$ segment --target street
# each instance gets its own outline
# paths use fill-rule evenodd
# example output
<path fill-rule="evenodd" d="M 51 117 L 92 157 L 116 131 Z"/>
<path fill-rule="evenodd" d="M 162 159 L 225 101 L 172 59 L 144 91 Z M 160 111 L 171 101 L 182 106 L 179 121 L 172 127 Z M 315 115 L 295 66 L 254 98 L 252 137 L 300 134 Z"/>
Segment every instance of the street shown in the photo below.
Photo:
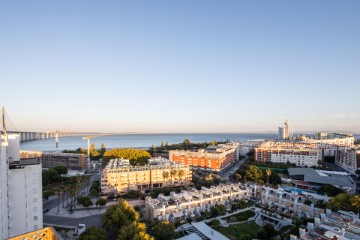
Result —
<path fill-rule="evenodd" d="M 228 169 L 224 171 L 224 172 L 220 174 L 221 178 L 227 181 L 229 180 L 230 175 L 231 175 L 244 163 L 245 159 L 241 159 L 243 160 L 240 160 Z"/>
<path fill-rule="evenodd" d="M 58 216 L 54 216 L 44 215 L 43 217 L 43 221 L 44 225 L 49 224 L 54 225 L 71 226 L 76 227 L 80 223 L 86 224 L 86 227 L 93 226 L 101 227 L 101 223 L 100 219 L 102 214 L 96 214 L 98 215 L 87 216 L 89 217 L 78 218 L 62 217 Z"/>

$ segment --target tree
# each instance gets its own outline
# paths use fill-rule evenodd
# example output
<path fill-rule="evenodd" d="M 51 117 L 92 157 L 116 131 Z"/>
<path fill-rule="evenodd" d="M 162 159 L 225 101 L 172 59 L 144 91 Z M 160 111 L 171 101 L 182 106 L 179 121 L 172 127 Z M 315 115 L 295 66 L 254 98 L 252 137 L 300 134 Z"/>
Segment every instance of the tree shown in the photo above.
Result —
<path fill-rule="evenodd" d="M 226 209 L 225 205 L 216 205 L 212 207 L 210 211 L 211 213 L 211 217 L 215 217 L 225 214 L 226 210 Z"/>
<path fill-rule="evenodd" d="M 58 208 L 57 212 L 59 212 L 60 201 L 61 197 L 64 193 L 64 191 L 63 187 L 57 187 L 56 189 L 55 187 L 55 192 L 58 198 Z"/>
<path fill-rule="evenodd" d="M 269 178 L 272 172 L 271 169 L 267 168 L 269 169 L 266 169 L 266 174 L 267 178 L 266 183 L 269 184 Z"/>
<path fill-rule="evenodd" d="M 168 221 L 154 221 L 151 227 L 150 228 L 150 232 L 153 237 L 157 240 L 165 240 L 174 239 L 175 237 L 175 228 L 174 224 Z"/>
<path fill-rule="evenodd" d="M 100 196 L 99 195 L 98 191 L 94 190 L 96 189 L 91 189 L 89 193 L 89 196 L 94 197 Z"/>
<path fill-rule="evenodd" d="M 258 239 L 265 240 L 269 240 L 274 238 L 276 234 L 276 230 L 274 228 L 272 224 L 266 224 L 262 227 L 264 228 L 260 231 L 259 231 L 257 235 Z"/>
<path fill-rule="evenodd" d="M 150 153 L 144 150 L 136 149 L 124 149 L 119 148 L 115 149 L 107 150 L 104 154 L 104 159 L 108 160 L 109 159 L 120 158 L 129 159 L 131 165 L 144 165 L 148 163 L 148 159 L 152 158 L 151 157 Z"/>
<path fill-rule="evenodd" d="M 185 171 L 181 169 L 181 170 L 178 171 L 178 175 L 181 182 L 182 182 L 182 180 L 185 175 Z"/>
<path fill-rule="evenodd" d="M 162 176 L 165 182 L 167 179 L 168 179 L 170 174 L 168 173 L 170 172 L 164 171 L 163 170 Z"/>
<path fill-rule="evenodd" d="M 250 235 L 246 234 L 242 234 L 239 239 L 240 240 L 251 240 L 252 238 L 251 239 Z"/>
<path fill-rule="evenodd" d="M 170 172 L 171 177 L 174 187 L 175 185 L 175 179 L 178 173 L 178 170 L 176 169 L 172 169 Z"/>
<path fill-rule="evenodd" d="M 354 210 L 354 211 L 358 213 L 360 209 L 360 195 L 356 195 L 352 197 L 351 201 L 351 205 Z"/>
<path fill-rule="evenodd" d="M 80 240 L 106 240 L 108 239 L 107 232 L 104 230 L 100 228 L 93 226 L 89 226 L 91 227 L 86 228 L 85 232 L 80 235 L 77 239 Z"/>
<path fill-rule="evenodd" d="M 261 179 L 263 175 L 263 173 L 258 167 L 254 165 L 250 165 L 246 170 L 245 172 L 246 178 L 251 180 L 255 182 L 259 182 Z"/>
<path fill-rule="evenodd" d="M 101 207 L 106 205 L 107 201 L 106 199 L 100 198 L 95 202 L 96 206 L 99 206 L 99 212 L 101 209 Z"/>
<path fill-rule="evenodd" d="M 88 207 L 93 205 L 93 204 L 90 197 L 88 196 L 85 196 L 78 198 L 78 203 L 83 205 L 84 207 Z"/>
<path fill-rule="evenodd" d="M 323 185 L 319 188 L 317 192 L 320 194 L 326 194 L 331 197 L 334 196 L 335 196 L 341 193 L 345 193 L 345 191 L 344 190 L 337 187 L 333 185 L 328 184 L 324 184 L 326 185 Z"/>
<path fill-rule="evenodd" d="M 131 239 L 142 240 L 153 240 L 146 232 L 146 227 L 144 223 L 140 223 L 136 221 L 135 221 L 130 224 L 124 226 L 120 229 L 117 240 L 127 240 Z"/>
<path fill-rule="evenodd" d="M 189 139 L 184 139 L 184 140 L 182 144 L 184 149 L 187 150 L 191 147 L 190 146 L 191 143 Z"/>
<path fill-rule="evenodd" d="M 57 173 L 61 175 L 63 174 L 67 174 L 68 172 L 68 168 L 65 166 L 55 166 L 53 169 L 57 171 Z"/>
<path fill-rule="evenodd" d="M 138 214 L 128 202 L 122 199 L 119 199 L 117 203 L 112 205 L 107 208 L 106 212 L 102 215 L 101 220 L 102 225 L 108 230 L 111 229 L 116 232 L 124 226 L 128 226 L 129 225 L 133 222 L 138 220 L 139 218 Z"/>
<path fill-rule="evenodd" d="M 105 153 L 106 149 L 105 145 L 103 142 L 101 145 L 101 150 L 100 150 L 102 155 Z"/>
<path fill-rule="evenodd" d="M 347 211 L 351 210 L 352 202 L 352 200 L 351 195 L 345 193 L 341 193 L 336 196 L 332 197 L 329 202 L 327 207 L 334 211 L 343 210 Z"/>
<path fill-rule="evenodd" d="M 49 197 L 56 194 L 55 193 L 53 190 L 47 190 L 43 192 L 43 198 L 46 200 L 48 200 Z"/>

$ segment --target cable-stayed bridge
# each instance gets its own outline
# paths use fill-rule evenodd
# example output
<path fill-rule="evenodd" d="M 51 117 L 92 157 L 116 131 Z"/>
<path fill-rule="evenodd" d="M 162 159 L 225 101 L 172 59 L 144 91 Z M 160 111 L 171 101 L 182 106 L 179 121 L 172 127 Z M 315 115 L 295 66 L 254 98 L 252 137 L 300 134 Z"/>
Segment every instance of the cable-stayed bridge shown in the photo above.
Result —
<path fill-rule="evenodd" d="M 28 141 L 39 140 L 55 138 L 72 137 L 77 137 L 75 136 L 82 137 L 95 137 L 106 136 L 110 136 L 121 135 L 117 133 L 107 133 L 87 132 L 73 132 L 53 131 L 40 132 L 24 131 L 7 131 L 7 133 L 10 133 L 19 134 L 20 142 L 24 142 Z"/>

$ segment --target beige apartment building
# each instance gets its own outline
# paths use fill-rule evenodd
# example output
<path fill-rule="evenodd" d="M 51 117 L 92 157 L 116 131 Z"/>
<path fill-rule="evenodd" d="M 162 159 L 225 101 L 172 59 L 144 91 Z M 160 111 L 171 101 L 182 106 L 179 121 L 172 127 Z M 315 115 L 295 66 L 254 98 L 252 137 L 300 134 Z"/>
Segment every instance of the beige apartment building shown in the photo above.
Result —
<path fill-rule="evenodd" d="M 169 186 L 185 186 L 190 184 L 192 179 L 192 172 L 190 166 L 169 161 L 159 163 L 155 163 L 143 166 L 131 166 L 128 159 L 111 159 L 108 164 L 102 172 L 101 177 L 101 194 L 118 193 L 125 193 L 130 190 L 145 190 Z"/>

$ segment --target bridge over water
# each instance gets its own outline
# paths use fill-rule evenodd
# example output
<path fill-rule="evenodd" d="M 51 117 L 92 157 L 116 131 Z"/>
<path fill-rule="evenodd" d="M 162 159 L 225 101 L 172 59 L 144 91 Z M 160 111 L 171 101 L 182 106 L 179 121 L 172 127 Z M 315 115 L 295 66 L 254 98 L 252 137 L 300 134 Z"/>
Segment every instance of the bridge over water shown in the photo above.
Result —
<path fill-rule="evenodd" d="M 19 134 L 20 138 L 20 142 L 24 142 L 28 141 L 39 140 L 55 138 L 70 137 L 77 137 L 75 136 L 82 137 L 89 137 L 106 136 L 110 136 L 121 135 L 117 133 L 106 133 L 86 132 L 72 132 L 52 131 L 41 132 L 21 131 L 8 131 L 8 133 L 10 133 Z"/>

